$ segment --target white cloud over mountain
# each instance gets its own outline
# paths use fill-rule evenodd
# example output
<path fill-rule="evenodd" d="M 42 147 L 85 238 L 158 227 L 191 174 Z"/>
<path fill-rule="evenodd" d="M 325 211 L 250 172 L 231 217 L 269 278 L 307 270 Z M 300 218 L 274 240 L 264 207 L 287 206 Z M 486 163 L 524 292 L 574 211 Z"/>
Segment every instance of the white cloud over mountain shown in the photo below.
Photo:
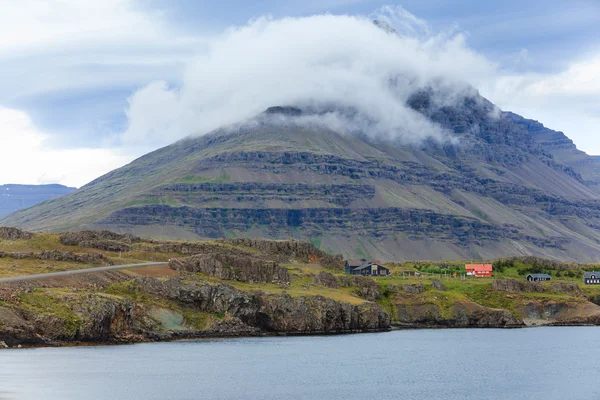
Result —
<path fill-rule="evenodd" d="M 468 36 L 453 25 L 446 31 L 436 33 L 427 22 L 398 7 L 385 7 L 368 16 L 318 15 L 296 18 L 258 18 L 243 26 L 233 27 L 220 34 L 186 35 L 162 12 L 145 10 L 135 0 L 110 0 L 99 2 L 68 0 L 0 0 L 0 133 L 0 149 L 12 148 L 10 154 L 0 159 L 0 183 L 16 182 L 33 183 L 53 180 L 78 186 L 148 151 L 190 134 L 202 134 L 219 126 L 251 117 L 270 106 L 307 103 L 315 99 L 325 102 L 335 102 L 363 110 L 365 119 L 379 123 L 370 126 L 376 134 L 402 137 L 406 139 L 444 135 L 435 126 L 403 105 L 410 91 L 426 85 L 456 83 L 469 83 L 502 108 L 539 120 L 550 128 L 562 130 L 587 152 L 600 154 L 598 131 L 600 124 L 600 49 L 572 62 L 566 70 L 552 73 L 524 72 L 532 59 L 528 51 L 518 51 L 519 72 L 512 71 L 509 64 L 499 66 L 469 46 Z M 118 109 L 127 120 L 128 129 L 105 133 L 92 145 L 79 139 L 85 132 L 71 131 L 67 145 L 56 146 L 57 131 L 33 123 L 34 114 L 28 115 L 13 105 L 51 93 L 58 99 L 63 92 L 99 92 L 117 88 L 130 89 L 127 109 Z M 386 18 L 401 36 L 391 35 L 373 25 L 371 19 Z M 85 104 L 88 110 L 116 107 L 100 97 Z M 60 118 L 73 118 L 83 105 L 73 104 L 74 113 Z M 10 168 L 15 162 L 22 162 L 19 170 Z M 395 90 L 389 90 L 389 82 L 396 82 Z M 77 168 L 80 162 L 90 167 Z"/>
<path fill-rule="evenodd" d="M 441 130 L 406 105 L 406 100 L 416 90 L 430 86 L 444 86 L 448 92 L 467 90 L 467 82 L 477 87 L 495 74 L 495 66 L 484 57 L 468 48 L 461 34 L 454 32 L 431 35 L 427 34 L 426 24 L 403 10 L 387 8 L 383 17 L 391 14 L 393 26 L 399 34 L 389 33 L 378 27 L 367 17 L 320 15 L 310 17 L 277 19 L 261 18 L 239 28 L 233 28 L 210 42 L 209 51 L 190 62 L 180 87 L 170 88 L 163 82 L 154 82 L 131 96 L 128 114 L 130 125 L 124 136 L 125 142 L 133 144 L 148 140 L 152 141 L 175 140 L 193 133 L 200 134 L 253 116 L 274 105 L 330 104 L 359 110 L 370 123 L 368 133 L 381 136 L 396 137 L 411 141 L 429 136 L 442 136 Z"/>

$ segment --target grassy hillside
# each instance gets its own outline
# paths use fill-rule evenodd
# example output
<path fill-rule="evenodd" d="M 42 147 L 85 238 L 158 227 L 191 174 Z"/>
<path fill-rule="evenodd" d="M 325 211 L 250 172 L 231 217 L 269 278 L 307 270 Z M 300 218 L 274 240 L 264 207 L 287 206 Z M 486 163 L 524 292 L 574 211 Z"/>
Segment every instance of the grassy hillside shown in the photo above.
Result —
<path fill-rule="evenodd" d="M 387 263 L 392 275 L 385 277 L 349 277 L 342 272 L 340 259 L 329 257 L 308 243 L 256 240 L 242 243 L 227 241 L 179 242 L 150 241 L 128 236 L 107 236 L 96 241 L 81 241 L 79 245 L 63 244 L 71 240 L 57 234 L 39 233 L 29 238 L 0 240 L 0 278 L 92 267 L 109 263 L 118 264 L 149 261 L 201 259 L 220 260 L 223 254 L 234 255 L 247 264 L 258 265 L 259 270 L 275 263 L 290 275 L 286 282 L 257 282 L 256 278 L 227 280 L 218 277 L 218 272 L 201 272 L 185 268 L 175 270 L 168 266 L 139 267 L 116 272 L 92 273 L 71 277 L 51 278 L 19 283 L 0 283 L 0 338 L 17 343 L 34 343 L 47 344 L 78 341 L 131 341 L 192 336 L 253 334 L 261 331 L 242 324 L 238 301 L 229 293 L 226 308 L 212 308 L 205 305 L 220 291 L 235 291 L 236 296 L 254 296 L 243 299 L 257 298 L 275 303 L 262 307 L 284 307 L 274 312 L 284 321 L 307 318 L 307 312 L 316 312 L 325 322 L 334 317 L 316 310 L 328 301 L 366 310 L 376 305 L 387 314 L 392 324 L 402 327 L 515 327 L 527 325 L 575 325 L 600 323 L 600 287 L 582 285 L 583 270 L 600 270 L 600 266 L 563 263 L 530 257 L 494 260 L 495 278 L 464 277 L 464 261 L 427 261 Z M 68 262 L 57 259 L 69 254 L 102 256 L 101 263 Z M 525 284 L 525 275 L 533 271 L 552 274 L 552 282 Z M 43 252 L 53 255 L 54 259 L 39 260 L 33 257 Z M 27 328 L 42 333 L 43 340 L 27 335 Z M 107 246 L 127 246 L 127 251 L 101 250 Z M 200 291 L 191 297 L 194 290 L 210 290 L 215 292 L 205 299 Z M 284 333 L 291 327 L 290 322 L 277 322 Z M 107 323 L 100 334 L 87 332 Z M 288 302 L 299 301 L 301 305 L 291 307 Z"/>

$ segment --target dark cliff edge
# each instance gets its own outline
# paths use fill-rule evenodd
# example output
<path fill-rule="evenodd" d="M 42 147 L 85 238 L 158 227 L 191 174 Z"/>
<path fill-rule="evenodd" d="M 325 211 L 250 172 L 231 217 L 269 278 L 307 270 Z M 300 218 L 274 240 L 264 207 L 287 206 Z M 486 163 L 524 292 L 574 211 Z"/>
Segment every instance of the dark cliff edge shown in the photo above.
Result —
<path fill-rule="evenodd" d="M 185 282 L 177 278 L 165 280 L 149 277 L 144 277 L 112 286 L 108 293 L 98 293 L 81 295 L 73 294 L 64 302 L 50 299 L 38 299 L 39 303 L 22 307 L 0 306 L 0 340 L 9 346 L 37 346 L 104 343 L 126 343 L 171 340 L 186 338 L 254 336 L 267 335 L 299 335 L 340 334 L 389 331 L 391 327 L 390 316 L 375 303 L 351 304 L 336 301 L 320 296 L 307 296 L 293 297 L 286 293 L 275 295 L 258 291 L 250 293 L 240 291 L 226 284 L 215 285 L 204 282 Z M 35 292 L 30 292 L 27 296 L 36 296 Z"/>

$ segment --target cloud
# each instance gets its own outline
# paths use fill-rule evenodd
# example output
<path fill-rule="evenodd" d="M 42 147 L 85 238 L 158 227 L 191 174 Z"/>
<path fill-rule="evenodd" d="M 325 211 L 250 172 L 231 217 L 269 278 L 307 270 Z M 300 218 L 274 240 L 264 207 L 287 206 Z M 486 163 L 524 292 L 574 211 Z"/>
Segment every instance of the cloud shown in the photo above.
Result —
<path fill-rule="evenodd" d="M 0 175 L 0 183 L 39 184 L 54 183 L 58 182 L 71 186 L 79 186 L 94 179 L 100 175 L 112 169 L 120 167 L 130 159 L 120 154 L 113 149 L 90 149 L 86 148 L 70 149 L 56 149 L 48 148 L 45 144 L 47 136 L 40 132 L 33 124 L 27 114 L 20 111 L 0 107 L 0 158 L 1 162 Z"/>
<path fill-rule="evenodd" d="M 123 137 L 124 143 L 167 143 L 191 134 L 204 134 L 214 129 L 249 118 L 274 105 L 331 105 L 358 110 L 366 121 L 372 122 L 368 133 L 411 141 L 430 136 L 443 137 L 442 129 L 405 105 L 408 97 L 418 89 L 437 85 L 448 91 L 464 90 L 467 83 L 477 85 L 495 74 L 495 65 L 469 48 L 460 32 L 445 32 L 432 36 L 425 23 L 403 9 L 387 7 L 376 12 L 378 16 L 387 20 L 400 34 L 390 34 L 374 25 L 370 17 L 319 15 L 301 18 L 259 18 L 242 27 L 233 28 L 210 41 L 208 52 L 195 58 L 188 66 L 180 86 L 170 87 L 166 82 L 154 82 L 136 92 L 129 100 L 129 127 Z"/>
<path fill-rule="evenodd" d="M 194 53 L 202 50 L 204 38 L 197 36 L 188 36 L 167 23 L 166 13 L 142 8 L 138 0 L 83 1 L 77 0 L 0 0 L 0 105 L 8 108 L 23 109 L 39 125 L 52 132 L 56 141 L 65 146 L 77 142 L 92 146 L 102 146 L 105 134 L 97 125 L 115 125 L 123 119 L 123 109 L 127 95 L 141 86 L 158 79 L 174 81 L 180 78 L 183 67 Z M 86 115 L 106 123 L 102 124 L 80 117 Z M 120 98 L 114 96 L 118 91 Z"/>

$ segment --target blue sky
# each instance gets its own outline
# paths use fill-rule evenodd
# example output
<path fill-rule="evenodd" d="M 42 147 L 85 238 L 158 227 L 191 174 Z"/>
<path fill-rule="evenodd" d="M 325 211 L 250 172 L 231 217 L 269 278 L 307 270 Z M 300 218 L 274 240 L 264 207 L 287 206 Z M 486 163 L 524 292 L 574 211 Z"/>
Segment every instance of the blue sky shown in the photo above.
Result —
<path fill-rule="evenodd" d="M 26 171 L 13 171 L 2 164 L 13 160 L 0 161 L 0 183 L 46 183 L 55 181 L 78 186 L 153 149 L 191 133 L 182 131 L 180 135 L 124 135 L 132 125 L 145 129 L 143 112 L 151 107 L 166 108 L 167 104 L 150 104 L 165 96 L 177 96 L 179 89 L 187 85 L 187 92 L 196 87 L 189 76 L 203 73 L 199 61 L 221 39 L 228 28 L 247 25 L 250 20 L 265 16 L 278 20 L 287 17 L 309 18 L 319 14 L 373 16 L 385 6 L 399 6 L 426 26 L 430 36 L 459 32 L 465 41 L 464 49 L 484 58 L 495 71 L 477 80 L 480 91 L 503 108 L 539 120 L 551 128 L 565 131 L 584 151 L 600 155 L 600 140 L 597 129 L 600 118 L 600 6 L 599 0 L 505 1 L 501 2 L 424 0 L 388 1 L 359 0 L 255 1 L 223 0 L 219 2 L 200 0 L 106 0 L 102 2 L 70 0 L 22 1 L 0 0 L 0 68 L 0 145 L 13 147 L 15 160 L 31 158 Z M 165 86 L 155 98 L 150 90 L 145 98 L 136 95 L 154 82 L 163 82 Z M 82 160 L 93 160 L 74 173 L 72 165 Z M 176 127 L 182 130 L 195 128 L 189 125 Z"/>

